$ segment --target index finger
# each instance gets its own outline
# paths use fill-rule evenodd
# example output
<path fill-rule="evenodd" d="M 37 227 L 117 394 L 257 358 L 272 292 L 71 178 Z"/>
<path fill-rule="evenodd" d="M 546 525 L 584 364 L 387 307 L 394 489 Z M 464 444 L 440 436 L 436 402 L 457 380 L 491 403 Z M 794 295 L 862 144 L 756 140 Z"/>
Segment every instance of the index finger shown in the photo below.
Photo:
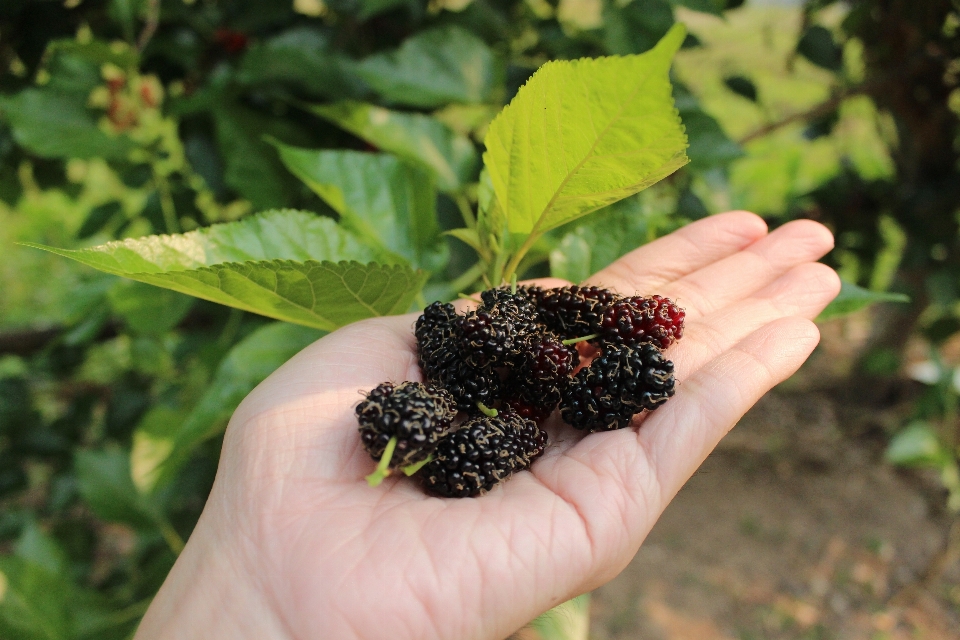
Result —
<path fill-rule="evenodd" d="M 768 233 L 766 223 L 756 214 L 743 211 L 734 211 L 708 217 L 690 224 L 670 234 L 638 248 L 627 254 L 589 278 L 586 283 L 609 288 L 620 293 L 654 290 L 710 264 L 740 251 Z"/>

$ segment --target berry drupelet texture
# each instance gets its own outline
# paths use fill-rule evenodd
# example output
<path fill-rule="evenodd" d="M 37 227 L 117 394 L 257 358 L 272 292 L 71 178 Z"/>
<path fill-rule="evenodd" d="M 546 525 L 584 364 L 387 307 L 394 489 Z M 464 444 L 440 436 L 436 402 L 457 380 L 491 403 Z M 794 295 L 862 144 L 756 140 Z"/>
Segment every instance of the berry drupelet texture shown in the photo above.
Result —
<path fill-rule="evenodd" d="M 494 418 L 484 416 L 468 420 L 440 442 L 434 454 L 434 458 L 417 473 L 431 493 L 447 497 L 470 497 L 488 491 L 512 474 L 528 467 L 534 459 L 542 455 L 546 442 L 546 435 L 533 421 L 526 419 L 507 409 Z"/>
<path fill-rule="evenodd" d="M 454 397 L 460 410 L 476 413 L 478 402 L 490 406 L 500 397 L 502 384 L 498 375 L 490 366 L 482 367 L 474 366 L 467 361 L 463 344 L 463 316 L 458 315 L 451 304 L 436 302 L 427 307 L 416 323 L 415 333 L 420 367 L 428 381 L 449 391 Z"/>
<path fill-rule="evenodd" d="M 477 310 L 465 315 L 462 326 L 463 343 L 467 361 L 474 366 L 509 366 L 519 361 L 529 342 L 544 330 L 534 303 L 526 294 L 513 294 L 509 288 L 489 289 L 481 293 L 481 303 Z"/>
<path fill-rule="evenodd" d="M 579 362 L 579 354 L 574 346 L 563 345 L 559 337 L 551 333 L 547 333 L 532 342 L 525 351 L 520 366 L 514 369 L 507 381 L 506 386 L 509 393 L 542 414 L 549 415 L 559 402 L 563 393 L 572 381 L 572 375 Z"/>
<path fill-rule="evenodd" d="M 609 290 L 597 287 L 588 287 L 570 286 L 547 290 L 542 294 L 538 308 L 541 317 L 546 325 L 565 339 L 569 339 L 599 333 L 604 312 L 611 304 L 617 300 L 618 296 Z"/>
<path fill-rule="evenodd" d="M 669 299 L 661 296 L 653 296 L 647 297 L 635 296 L 618 301 L 607 308 L 602 317 L 600 332 L 600 344 L 620 344 L 632 346 L 643 344 L 652 344 L 662 349 L 666 349 L 676 340 L 682 337 L 684 325 L 685 312 Z"/>
<path fill-rule="evenodd" d="M 575 376 L 574 381 L 563 395 L 560 405 L 561 414 L 565 422 L 578 429 L 592 431 L 614 430 L 628 426 L 633 415 L 645 410 L 653 411 L 675 393 L 674 364 L 664 358 L 657 347 L 647 344 L 636 348 L 616 345 L 605 347 L 603 353 Z"/>
<path fill-rule="evenodd" d="M 551 407 L 546 407 L 529 402 L 522 397 L 518 396 L 511 396 L 503 401 L 510 409 L 522 417 L 526 419 L 532 420 L 538 424 L 542 423 L 548 418 L 555 406 Z M 508 380 L 508 388 L 511 382 Z"/>
<path fill-rule="evenodd" d="M 402 467 L 426 460 L 449 429 L 457 413 L 455 401 L 449 392 L 416 382 L 403 382 L 397 385 L 387 382 L 374 388 L 356 408 L 362 444 L 375 460 L 380 460 L 391 438 L 396 438 L 396 446 L 389 463 L 390 468 Z"/>

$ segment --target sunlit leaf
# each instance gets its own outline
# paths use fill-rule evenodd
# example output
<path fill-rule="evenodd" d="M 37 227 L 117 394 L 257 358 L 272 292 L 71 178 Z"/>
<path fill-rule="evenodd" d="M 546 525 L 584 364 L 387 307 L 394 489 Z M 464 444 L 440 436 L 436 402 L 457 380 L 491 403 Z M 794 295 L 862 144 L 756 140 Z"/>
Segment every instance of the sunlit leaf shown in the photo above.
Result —
<path fill-rule="evenodd" d="M 429 268 L 437 266 L 435 258 L 439 233 L 435 211 L 436 193 L 430 173 L 390 155 L 341 150 L 321 150 L 303 149 L 275 143 L 285 166 L 341 215 L 341 224 L 369 244 L 380 247 L 418 266 Z"/>
<path fill-rule="evenodd" d="M 286 321 L 327 330 L 331 330 L 362 318 L 406 312 L 427 276 L 404 265 L 362 264 L 349 259 L 370 259 L 372 251 L 332 221 L 303 212 L 283 210 L 178 235 L 156 236 L 113 242 L 87 249 L 69 250 L 29 244 L 110 273 Z"/>
<path fill-rule="evenodd" d="M 909 297 L 904 294 L 897 293 L 872 291 L 847 282 L 843 282 L 838 296 L 822 311 L 816 320 L 825 320 L 850 314 L 858 311 L 876 303 L 885 302 L 894 302 L 905 303 L 910 301 Z"/>
<path fill-rule="evenodd" d="M 342 102 L 331 105 L 320 105 L 309 108 L 313 113 L 327 119 L 380 149 L 428 168 L 435 175 L 439 188 L 445 191 L 456 191 L 475 178 L 479 163 L 479 157 L 472 143 L 464 136 L 455 133 L 433 117 L 421 114 L 399 112 L 360 102 Z"/>
<path fill-rule="evenodd" d="M 903 466 L 933 466 L 938 467 L 951 459 L 949 450 L 942 446 L 937 436 L 933 426 L 926 422 L 918 421 L 910 424 L 895 435 L 892 439 L 885 454 L 887 461 L 893 464 Z"/>
<path fill-rule="evenodd" d="M 529 234 L 554 228 L 652 185 L 686 163 L 687 140 L 674 107 L 668 73 L 672 57 L 684 38 L 684 28 L 678 24 L 651 52 L 639 55 L 547 63 L 541 67 L 493 122 L 486 135 L 484 160 L 511 233 Z"/>

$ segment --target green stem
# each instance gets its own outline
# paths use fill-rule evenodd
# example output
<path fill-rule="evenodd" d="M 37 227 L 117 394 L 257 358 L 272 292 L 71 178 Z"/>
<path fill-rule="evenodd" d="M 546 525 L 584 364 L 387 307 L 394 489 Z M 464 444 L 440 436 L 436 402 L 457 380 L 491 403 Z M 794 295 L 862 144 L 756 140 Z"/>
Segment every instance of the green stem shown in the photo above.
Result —
<path fill-rule="evenodd" d="M 489 417 L 498 417 L 498 410 L 490 408 L 486 406 L 481 402 L 477 402 L 477 406 L 480 411 L 485 415 Z"/>
<path fill-rule="evenodd" d="M 180 233 L 180 227 L 177 217 L 175 205 L 169 185 L 165 177 L 155 174 L 155 187 L 158 193 L 165 224 L 169 234 L 175 234 Z"/>
<path fill-rule="evenodd" d="M 542 234 L 537 233 L 536 227 L 527 238 L 524 243 L 511 259 L 504 270 L 503 278 L 514 276 L 521 261 L 526 254 L 539 238 Z"/>
<path fill-rule="evenodd" d="M 374 487 L 379 485 L 386 477 L 390 475 L 390 471 L 389 466 L 397 444 L 397 439 L 395 435 L 388 442 L 375 471 L 366 477 L 369 486 Z"/>
<path fill-rule="evenodd" d="M 184 541 L 169 522 L 164 519 L 157 522 L 160 532 L 166 542 L 175 555 L 179 555 L 182 551 L 185 545 Z"/>
<path fill-rule="evenodd" d="M 434 459 L 432 454 L 424 460 L 420 462 L 409 465 L 401 469 L 405 475 L 410 476 L 414 475 L 418 471 L 424 466 L 430 462 Z"/>
<path fill-rule="evenodd" d="M 450 283 L 450 291 L 459 293 L 466 289 L 476 282 L 483 275 L 484 265 L 483 261 L 479 261 Z"/>
<path fill-rule="evenodd" d="M 511 295 L 515 295 L 517 291 L 517 278 L 516 273 L 513 273 L 511 277 Z"/>
<path fill-rule="evenodd" d="M 466 226 L 471 229 L 476 229 L 477 223 L 470 204 L 466 197 L 462 194 L 457 194 L 454 199 L 460 210 L 461 215 Z"/>
<path fill-rule="evenodd" d="M 222 348 L 227 348 L 233 342 L 236 337 L 241 324 L 244 313 L 241 309 L 231 308 L 227 321 L 217 341 Z"/>
<path fill-rule="evenodd" d="M 592 334 L 585 336 L 574 338 L 568 339 L 561 341 L 562 344 L 567 346 L 577 344 L 577 343 L 597 338 L 601 334 Z"/>

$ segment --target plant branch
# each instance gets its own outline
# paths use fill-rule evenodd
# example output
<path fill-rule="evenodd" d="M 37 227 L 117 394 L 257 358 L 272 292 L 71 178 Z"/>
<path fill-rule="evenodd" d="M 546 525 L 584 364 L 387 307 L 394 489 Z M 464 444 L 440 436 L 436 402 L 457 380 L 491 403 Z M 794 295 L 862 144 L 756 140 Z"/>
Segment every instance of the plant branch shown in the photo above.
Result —
<path fill-rule="evenodd" d="M 830 98 L 805 111 L 792 114 L 778 121 L 766 125 L 741 138 L 737 143 L 744 145 L 752 141 L 766 136 L 784 127 L 797 122 L 807 121 L 827 114 L 836 109 L 842 102 L 851 97 L 869 92 L 873 87 L 868 84 L 862 84 L 841 91 Z"/>
<path fill-rule="evenodd" d="M 164 176 L 157 175 L 155 179 L 155 187 L 158 193 L 165 224 L 167 228 L 167 233 L 172 234 L 176 234 L 180 232 L 180 227 L 177 217 L 175 205 L 168 181 Z"/>
<path fill-rule="evenodd" d="M 137 40 L 137 51 L 142 52 L 154 35 L 159 25 L 160 9 L 160 0 L 148 0 L 146 22 Z"/>

